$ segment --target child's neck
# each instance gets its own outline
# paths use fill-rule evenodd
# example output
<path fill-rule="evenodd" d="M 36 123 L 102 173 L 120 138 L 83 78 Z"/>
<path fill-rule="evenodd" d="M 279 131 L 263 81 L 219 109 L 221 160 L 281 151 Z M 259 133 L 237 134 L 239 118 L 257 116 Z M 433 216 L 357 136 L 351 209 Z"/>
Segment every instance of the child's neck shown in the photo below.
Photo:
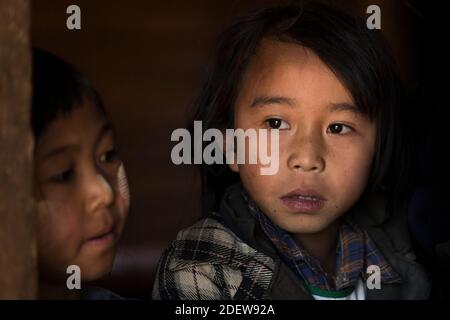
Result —
<path fill-rule="evenodd" d="M 338 234 L 339 224 L 338 219 L 325 229 L 317 233 L 309 234 L 294 234 L 295 238 L 308 253 L 319 261 L 322 268 L 327 274 L 331 276 L 335 276 L 336 270 L 336 250 Z"/>
<path fill-rule="evenodd" d="M 44 300 L 75 300 L 80 299 L 80 290 L 70 290 L 64 285 L 49 282 L 41 281 L 39 283 L 39 299 Z"/>

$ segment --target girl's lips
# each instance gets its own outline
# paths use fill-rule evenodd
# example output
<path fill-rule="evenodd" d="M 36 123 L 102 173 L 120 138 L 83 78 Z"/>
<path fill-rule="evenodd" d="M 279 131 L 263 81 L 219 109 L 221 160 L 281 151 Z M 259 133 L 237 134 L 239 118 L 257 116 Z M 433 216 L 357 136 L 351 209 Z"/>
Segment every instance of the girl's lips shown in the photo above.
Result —
<path fill-rule="evenodd" d="M 312 190 L 303 190 L 297 189 L 281 197 L 283 204 L 291 210 L 295 212 L 306 213 L 313 213 L 319 210 L 324 206 L 326 199 L 319 194 Z"/>

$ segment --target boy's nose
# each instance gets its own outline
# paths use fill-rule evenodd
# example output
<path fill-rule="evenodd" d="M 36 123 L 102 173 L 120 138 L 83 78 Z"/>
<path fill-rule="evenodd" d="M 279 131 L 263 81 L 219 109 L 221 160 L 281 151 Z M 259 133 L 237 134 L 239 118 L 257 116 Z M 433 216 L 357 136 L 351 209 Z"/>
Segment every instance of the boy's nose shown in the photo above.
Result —
<path fill-rule="evenodd" d="M 101 208 L 105 207 L 109 207 L 112 203 L 114 199 L 113 191 L 109 182 L 100 173 L 96 173 L 88 182 L 86 188 L 87 201 L 86 202 L 88 212 L 94 212 Z"/>
<path fill-rule="evenodd" d="M 288 157 L 287 164 L 289 169 L 294 171 L 315 172 L 320 172 L 324 170 L 325 166 L 325 161 L 323 157 L 322 142 L 320 141 L 320 137 L 316 137 L 312 135 L 298 135 L 293 138 L 293 142 L 288 146 Z"/>

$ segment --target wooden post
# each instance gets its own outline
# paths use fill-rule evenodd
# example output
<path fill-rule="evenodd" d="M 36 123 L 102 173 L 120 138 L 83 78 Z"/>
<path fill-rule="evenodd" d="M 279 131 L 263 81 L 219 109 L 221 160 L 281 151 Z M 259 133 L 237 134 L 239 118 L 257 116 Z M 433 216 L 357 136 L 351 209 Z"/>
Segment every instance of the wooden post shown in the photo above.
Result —
<path fill-rule="evenodd" d="M 34 216 L 32 208 L 32 153 L 33 143 L 29 123 L 31 98 L 31 60 L 29 40 L 30 17 L 29 0 L 0 0 L 0 299 L 31 299 L 36 298 L 37 289 L 36 268 L 36 253 L 34 223 Z"/>

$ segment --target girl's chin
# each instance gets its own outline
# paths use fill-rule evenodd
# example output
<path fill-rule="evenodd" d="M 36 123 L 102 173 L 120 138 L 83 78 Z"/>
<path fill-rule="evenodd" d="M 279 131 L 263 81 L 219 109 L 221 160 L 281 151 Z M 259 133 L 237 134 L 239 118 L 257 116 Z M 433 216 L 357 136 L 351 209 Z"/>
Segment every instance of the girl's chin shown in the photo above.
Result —
<path fill-rule="evenodd" d="M 284 230 L 290 233 L 295 234 L 313 234 L 318 233 L 326 229 L 329 224 L 318 217 L 312 217 L 307 214 L 297 214 L 299 215 L 303 215 L 303 217 L 298 216 L 287 219 L 279 223 L 276 221 L 273 222 L 275 223 Z"/>

